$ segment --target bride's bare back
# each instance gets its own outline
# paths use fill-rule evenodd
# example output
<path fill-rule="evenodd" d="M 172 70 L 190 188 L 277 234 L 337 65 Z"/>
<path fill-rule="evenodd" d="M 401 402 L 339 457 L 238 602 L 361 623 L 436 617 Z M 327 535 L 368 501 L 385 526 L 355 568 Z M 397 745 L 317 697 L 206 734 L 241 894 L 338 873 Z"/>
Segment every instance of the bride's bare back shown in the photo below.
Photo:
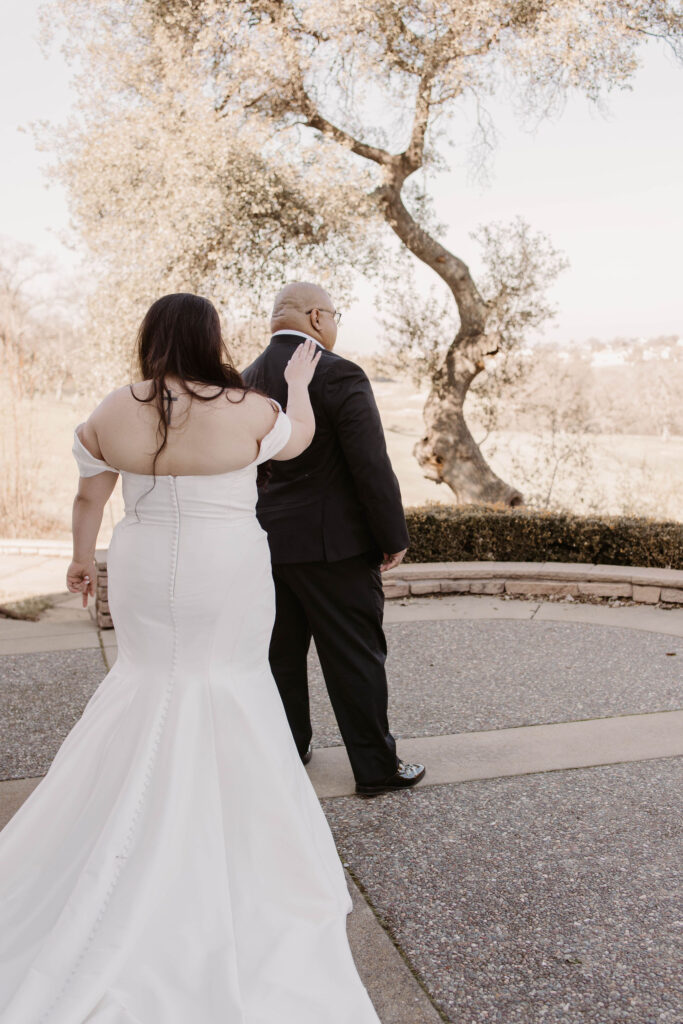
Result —
<path fill-rule="evenodd" d="M 192 389 L 211 401 L 203 401 L 192 396 L 180 381 L 169 381 L 171 414 L 167 443 L 156 462 L 155 474 L 173 476 L 218 474 L 237 470 L 251 464 L 258 455 L 260 441 L 273 427 L 278 412 L 270 400 L 254 392 L 244 393 L 238 389 L 221 390 L 217 387 L 191 384 Z M 107 396 L 79 431 L 81 440 L 92 453 L 117 469 L 131 473 L 151 474 L 155 455 L 162 438 L 158 408 L 154 401 L 145 401 L 152 393 L 151 383 L 147 381 L 119 389 Z"/>

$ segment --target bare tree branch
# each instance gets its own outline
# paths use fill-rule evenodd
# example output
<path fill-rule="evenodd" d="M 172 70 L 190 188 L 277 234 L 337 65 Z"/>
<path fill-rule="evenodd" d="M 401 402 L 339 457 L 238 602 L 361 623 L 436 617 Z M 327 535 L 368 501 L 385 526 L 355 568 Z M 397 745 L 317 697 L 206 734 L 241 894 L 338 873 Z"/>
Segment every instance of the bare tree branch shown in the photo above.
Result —
<path fill-rule="evenodd" d="M 354 153 L 381 165 L 392 165 L 395 161 L 395 157 L 387 151 L 379 147 L 369 145 L 357 139 L 349 133 L 333 124 L 317 112 L 313 103 L 307 95 L 304 103 L 306 110 L 306 124 L 319 131 L 326 137 L 345 146 Z"/>

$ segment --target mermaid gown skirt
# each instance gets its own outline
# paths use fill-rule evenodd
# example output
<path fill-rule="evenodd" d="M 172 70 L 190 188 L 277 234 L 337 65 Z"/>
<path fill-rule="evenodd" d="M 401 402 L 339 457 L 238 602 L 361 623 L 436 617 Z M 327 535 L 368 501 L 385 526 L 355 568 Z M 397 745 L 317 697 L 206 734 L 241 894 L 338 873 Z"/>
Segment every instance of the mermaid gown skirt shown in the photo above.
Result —
<path fill-rule="evenodd" d="M 346 938 L 345 917 L 351 907 L 341 865 L 325 819 L 294 744 L 267 659 L 275 608 L 267 538 L 255 518 L 256 466 L 284 446 L 292 426 L 281 412 L 256 461 L 238 471 L 212 476 L 151 477 L 123 473 L 126 514 L 115 530 L 109 553 L 109 601 L 117 632 L 118 658 L 59 751 L 47 775 L 0 835 L 0 1024 L 378 1024 L 378 1019 L 355 969 Z M 76 441 L 74 450 L 83 476 L 108 470 Z"/>

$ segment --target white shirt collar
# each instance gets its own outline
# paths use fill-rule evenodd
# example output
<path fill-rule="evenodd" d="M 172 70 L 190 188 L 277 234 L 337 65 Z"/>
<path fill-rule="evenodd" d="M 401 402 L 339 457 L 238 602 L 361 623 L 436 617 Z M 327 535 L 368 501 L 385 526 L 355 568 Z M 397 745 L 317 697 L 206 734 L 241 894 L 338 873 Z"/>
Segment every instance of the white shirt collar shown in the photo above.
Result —
<path fill-rule="evenodd" d="M 324 349 L 325 347 L 319 341 L 304 333 L 296 330 L 283 329 L 278 331 L 274 333 L 271 337 L 276 337 L 280 335 L 295 335 L 301 337 L 305 339 L 314 341 L 320 348 Z"/>

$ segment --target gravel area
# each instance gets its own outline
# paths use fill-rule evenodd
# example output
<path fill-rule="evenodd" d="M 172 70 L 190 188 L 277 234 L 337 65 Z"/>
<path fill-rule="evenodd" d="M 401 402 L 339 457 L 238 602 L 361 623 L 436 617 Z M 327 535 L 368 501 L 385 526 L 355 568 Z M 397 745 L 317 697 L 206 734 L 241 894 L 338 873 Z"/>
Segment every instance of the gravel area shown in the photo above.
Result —
<path fill-rule="evenodd" d="M 107 673 L 100 650 L 88 649 L 1 656 L 0 661 L 0 779 L 32 777 L 44 774 L 48 769 L 56 753 L 67 734 L 81 715 L 88 700 Z"/>
<path fill-rule="evenodd" d="M 323 802 L 344 861 L 361 883 L 380 916 L 449 1021 L 460 1024 L 681 1024 L 683 1018 L 681 902 L 676 887 L 682 852 L 683 759 L 664 760 L 425 788 L 363 801 L 351 796 Z"/>
<path fill-rule="evenodd" d="M 468 732 L 683 708 L 683 639 L 617 627 L 521 621 L 428 621 L 386 625 L 389 654 L 387 664 L 390 693 L 390 724 L 397 738 Z M 311 699 L 315 746 L 330 746 L 341 742 L 314 651 L 310 656 Z"/>

